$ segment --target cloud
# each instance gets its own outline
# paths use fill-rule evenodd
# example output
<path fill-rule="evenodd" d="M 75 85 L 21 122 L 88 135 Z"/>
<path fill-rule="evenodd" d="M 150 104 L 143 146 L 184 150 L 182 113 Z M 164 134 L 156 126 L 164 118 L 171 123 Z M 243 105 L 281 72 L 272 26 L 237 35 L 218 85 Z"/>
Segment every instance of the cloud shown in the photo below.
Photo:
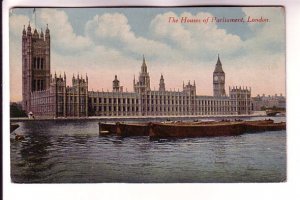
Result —
<path fill-rule="evenodd" d="M 245 46 L 249 47 L 249 51 L 263 52 L 268 54 L 281 53 L 285 52 L 285 31 L 284 12 L 284 8 L 279 7 L 263 8 L 254 8 L 249 7 L 245 8 L 242 8 L 247 17 L 256 18 L 260 18 L 262 17 L 270 20 L 268 23 L 248 23 L 249 27 L 252 29 L 255 34 L 254 37 L 250 38 L 245 42 Z"/>
<path fill-rule="evenodd" d="M 157 59 L 166 56 L 168 52 L 176 53 L 167 44 L 153 40 L 142 37 L 137 37 L 133 31 L 132 33 L 131 27 L 128 23 L 128 19 L 124 14 L 118 13 L 108 13 L 101 15 L 96 15 L 92 20 L 88 21 L 85 28 L 85 32 L 87 36 L 92 39 L 95 44 L 103 44 L 107 47 L 111 48 L 115 48 L 130 56 L 135 55 L 135 56 L 145 54 L 149 57 Z"/>
<path fill-rule="evenodd" d="M 56 41 L 53 46 L 56 50 L 61 52 L 65 54 L 70 53 L 76 53 L 81 52 L 90 48 L 92 44 L 88 37 L 77 35 L 75 34 L 73 29 L 69 21 L 67 14 L 63 11 L 61 11 L 56 9 L 52 9 L 48 8 L 50 9 L 39 9 L 37 12 L 37 17 L 39 22 L 40 22 L 39 26 L 44 28 L 45 30 L 45 25 L 48 24 L 52 41 Z"/>

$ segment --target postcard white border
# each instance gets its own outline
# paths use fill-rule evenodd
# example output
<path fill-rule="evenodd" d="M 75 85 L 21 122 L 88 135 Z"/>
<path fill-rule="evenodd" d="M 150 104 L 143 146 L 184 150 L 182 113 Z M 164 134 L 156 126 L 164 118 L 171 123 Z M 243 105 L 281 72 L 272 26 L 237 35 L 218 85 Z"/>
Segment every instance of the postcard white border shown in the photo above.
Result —
<path fill-rule="evenodd" d="M 50 1 L 28 0 L 7 0 L 3 2 L 3 118 L 3 199 L 8 200 L 23 199 L 21 200 L 49 199 L 53 200 L 60 199 L 66 200 L 93 199 L 168 199 L 241 199 L 245 200 L 250 199 L 296 199 L 300 197 L 299 182 L 300 158 L 300 132 L 299 128 L 300 112 L 299 94 L 300 80 L 298 74 L 300 74 L 300 29 L 299 25 L 300 15 L 300 3 L 296 0 L 266 0 L 262 1 L 256 0 L 251 1 L 233 0 L 205 0 L 201 1 L 193 0 L 168 0 L 162 1 L 156 0 L 149 1 L 141 0 L 127 1 L 125 2 L 120 0 L 116 1 L 82 0 L 69 0 L 65 1 L 57 0 Z M 259 6 L 276 5 L 280 5 L 285 6 L 286 10 L 287 54 L 286 68 L 287 76 L 287 103 L 288 165 L 288 181 L 284 183 L 260 184 L 247 183 L 239 184 L 13 184 L 10 180 L 9 107 L 9 24 L 8 18 L 9 14 L 9 8 L 16 6 L 27 6 L 62 7 L 60 6 L 73 7 L 110 6 L 193 6 L 196 5 L 202 6 L 205 5 L 234 5 L 238 6 L 255 5 Z"/>

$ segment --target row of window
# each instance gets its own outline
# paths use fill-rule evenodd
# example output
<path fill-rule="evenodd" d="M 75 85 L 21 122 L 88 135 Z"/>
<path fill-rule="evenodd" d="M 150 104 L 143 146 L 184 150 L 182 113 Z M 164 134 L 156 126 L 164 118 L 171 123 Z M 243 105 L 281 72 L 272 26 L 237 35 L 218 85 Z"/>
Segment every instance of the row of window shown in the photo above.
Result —
<path fill-rule="evenodd" d="M 32 91 L 38 91 L 45 90 L 46 83 L 45 85 L 45 80 L 33 80 L 32 83 Z"/>
<path fill-rule="evenodd" d="M 44 97 L 36 97 L 32 99 L 32 105 L 43 105 L 48 104 L 48 105 L 53 102 L 53 98 L 52 98 L 48 96 Z"/>
<path fill-rule="evenodd" d="M 43 105 L 38 105 L 34 106 L 33 104 L 32 109 L 33 113 L 43 113 L 41 114 L 46 115 L 48 113 L 53 113 L 51 112 L 55 111 L 55 105 L 51 105 L 47 104 L 49 105 L 45 104 L 46 105 L 41 104 Z"/>
<path fill-rule="evenodd" d="M 77 106 L 67 106 L 66 109 L 67 115 L 75 115 L 77 112 Z M 86 107 L 83 105 L 79 105 L 79 112 L 81 113 L 85 113 L 86 111 Z M 58 105 L 58 111 L 59 113 L 63 113 L 63 107 L 64 109 L 63 105 Z"/>
<path fill-rule="evenodd" d="M 104 104 L 108 103 L 110 104 L 112 103 L 117 104 L 115 103 L 122 104 L 134 104 L 134 103 L 138 104 L 139 100 L 137 99 L 129 99 L 121 98 L 123 99 L 117 98 L 92 98 L 94 104 L 100 104 L 104 103 Z M 152 98 L 151 102 L 148 98 L 147 100 L 147 104 L 156 104 L 161 104 L 174 105 L 174 102 L 176 105 L 181 104 L 188 104 L 189 102 L 190 101 L 184 100 L 157 100 L 159 99 L 153 100 Z M 229 106 L 231 102 L 227 101 L 220 101 L 206 100 L 202 100 L 200 101 L 196 101 L 196 104 L 198 105 L 202 105 L 225 106 Z M 145 103 L 145 99 L 142 99 L 142 103 Z"/>
<path fill-rule="evenodd" d="M 115 98 L 98 98 L 98 102 L 97 102 L 97 98 L 93 98 L 93 103 L 117 103 L 119 104 L 123 103 L 123 104 L 127 103 L 131 104 L 129 103 L 134 104 L 134 103 L 138 104 L 139 102 L 139 100 L 138 99 L 122 98 L 123 99 L 117 98 L 119 99 Z"/>
<path fill-rule="evenodd" d="M 246 96 L 249 100 L 251 98 L 250 95 L 250 94 L 245 95 L 247 94 L 241 94 L 235 95 L 237 94 L 231 94 L 230 97 L 234 99 L 239 98 L 246 98 Z"/>
<path fill-rule="evenodd" d="M 39 69 L 43 70 L 45 67 L 45 62 L 44 58 L 38 57 L 34 57 L 33 60 L 32 65 L 33 69 Z"/>
<path fill-rule="evenodd" d="M 98 112 L 117 112 L 115 111 L 124 112 L 130 112 L 130 111 L 134 112 L 134 111 L 138 112 L 139 108 L 140 107 L 136 107 L 128 106 L 129 107 L 121 106 L 94 106 L 93 109 Z M 147 107 L 147 111 L 156 112 L 188 112 L 192 110 L 193 110 L 188 107 Z M 228 112 L 232 110 L 230 107 L 224 107 L 220 108 L 216 107 L 217 108 L 205 107 L 199 107 L 195 109 L 195 110 L 200 112 L 201 111 L 205 111 L 203 112 L 209 111 L 224 112 Z M 141 110 L 145 111 L 144 109 Z"/>

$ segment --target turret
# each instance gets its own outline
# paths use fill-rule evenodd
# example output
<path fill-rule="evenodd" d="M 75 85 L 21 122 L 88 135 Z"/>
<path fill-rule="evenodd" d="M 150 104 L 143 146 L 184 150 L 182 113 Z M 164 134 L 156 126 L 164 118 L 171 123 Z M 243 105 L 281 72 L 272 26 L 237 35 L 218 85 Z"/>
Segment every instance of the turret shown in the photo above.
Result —
<path fill-rule="evenodd" d="M 115 75 L 115 79 L 113 81 L 113 92 L 118 92 L 120 88 L 120 82 L 117 78 L 117 75 Z"/>
<path fill-rule="evenodd" d="M 36 29 L 34 31 L 33 38 L 39 38 L 39 35 Z"/>
<path fill-rule="evenodd" d="M 27 28 L 27 36 L 31 36 L 32 35 L 31 30 L 30 21 Z"/>
<path fill-rule="evenodd" d="M 159 86 L 159 91 L 165 91 L 165 85 L 163 75 L 161 74 Z"/>
<path fill-rule="evenodd" d="M 48 23 L 47 25 L 45 33 L 46 38 L 48 35 L 50 38 L 50 31 L 48 27 Z"/>
<path fill-rule="evenodd" d="M 44 37 L 43 30 L 41 28 L 40 38 L 44 39 Z"/>
<path fill-rule="evenodd" d="M 24 36 L 22 37 L 26 36 L 26 34 L 25 25 L 24 24 L 22 35 Z"/>
<path fill-rule="evenodd" d="M 48 23 L 46 28 L 45 35 L 45 39 L 49 46 L 50 49 L 50 31 L 48 27 Z"/>

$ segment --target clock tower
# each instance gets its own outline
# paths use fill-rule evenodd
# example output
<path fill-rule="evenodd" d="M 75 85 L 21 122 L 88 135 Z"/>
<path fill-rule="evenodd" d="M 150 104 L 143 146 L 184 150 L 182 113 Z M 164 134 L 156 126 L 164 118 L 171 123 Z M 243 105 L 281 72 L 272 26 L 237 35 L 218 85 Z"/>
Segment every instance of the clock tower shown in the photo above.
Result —
<path fill-rule="evenodd" d="M 222 64 L 220 60 L 219 56 L 218 54 L 218 59 L 216 65 L 215 64 L 215 69 L 213 73 L 213 95 L 217 97 L 226 96 L 225 89 L 225 74 L 222 68 Z"/>

